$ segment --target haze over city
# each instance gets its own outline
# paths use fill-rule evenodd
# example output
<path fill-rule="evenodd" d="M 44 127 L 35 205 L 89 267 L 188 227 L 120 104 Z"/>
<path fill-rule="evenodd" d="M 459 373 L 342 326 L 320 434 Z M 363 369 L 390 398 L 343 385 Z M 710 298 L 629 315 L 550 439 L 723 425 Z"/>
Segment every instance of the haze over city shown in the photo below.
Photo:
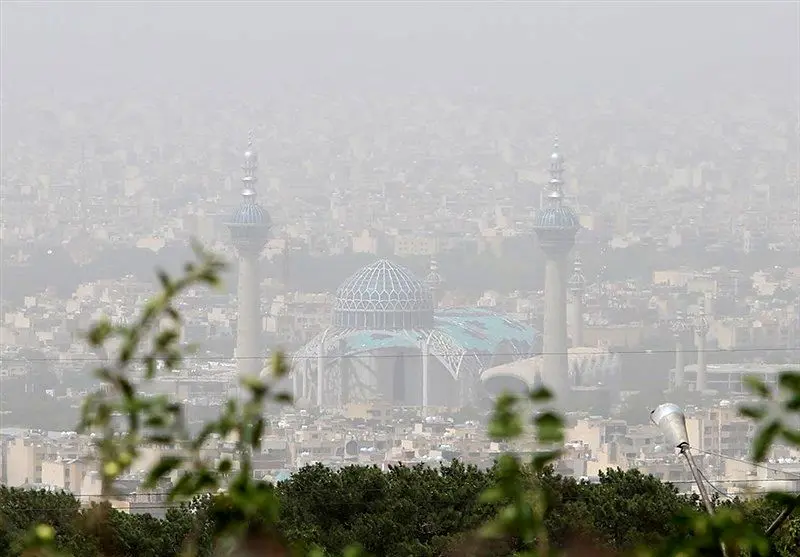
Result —
<path fill-rule="evenodd" d="M 89 501 L 99 497 L 100 479 L 88 459 L 90 439 L 74 432 L 82 399 L 99 384 L 93 372 L 109 355 L 90 347 L 83 333 L 102 316 L 127 324 L 160 286 L 154 269 L 181 272 L 194 239 L 229 263 L 221 289 L 192 288 L 180 301 L 182 343 L 197 343 L 199 351 L 146 387 L 185 402 L 189 425 L 196 430 L 240 392 L 239 377 L 266 373 L 273 352 L 283 350 L 292 368 L 280 385 L 294 396 L 294 405 L 274 407 L 254 475 L 281 481 L 316 461 L 327 466 L 462 462 L 488 468 L 503 449 L 486 435 L 486 418 L 497 395 L 547 385 L 566 419 L 566 449 L 556 466 L 558 473 L 592 481 L 606 468 L 639 469 L 690 491 L 692 475 L 648 418 L 665 401 L 681 405 L 704 475 L 730 497 L 777 483 L 798 492 L 799 450 L 778 444 L 768 456 L 780 472 L 755 472 L 746 462 L 754 429 L 735 409 L 752 397 L 745 378 L 753 374 L 773 386 L 783 370 L 800 368 L 800 4 L 796 2 L 265 3 L 251 2 L 2 2 L 0 6 L 1 179 L 0 482 L 10 487 L 65 489 Z M 159 450 L 153 449 L 132 468 L 127 495 L 114 504 L 132 513 L 166 509 L 137 488 Z M 225 439 L 214 439 L 207 452 L 212 461 L 232 451 Z M 532 444 L 523 438 L 510 448 L 525 453 Z"/>

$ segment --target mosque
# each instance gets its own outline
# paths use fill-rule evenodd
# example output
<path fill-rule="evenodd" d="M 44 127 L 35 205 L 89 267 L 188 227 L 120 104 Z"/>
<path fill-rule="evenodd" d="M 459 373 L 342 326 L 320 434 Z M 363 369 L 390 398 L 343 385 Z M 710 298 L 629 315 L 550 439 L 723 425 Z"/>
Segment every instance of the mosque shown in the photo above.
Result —
<path fill-rule="evenodd" d="M 330 326 L 293 355 L 293 388 L 296 398 L 319 407 L 338 407 L 352 402 L 383 401 L 397 406 L 438 407 L 458 407 L 480 398 L 483 392 L 482 375 L 490 368 L 525 358 L 540 351 L 538 332 L 528 325 L 483 308 L 439 308 L 438 295 L 443 282 L 433 261 L 430 273 L 423 281 L 407 268 L 387 260 L 379 260 L 361 269 L 345 281 L 336 292 Z"/>
<path fill-rule="evenodd" d="M 567 277 L 567 259 L 580 226 L 577 216 L 565 202 L 562 186 L 563 160 L 556 143 L 550 165 L 551 178 L 543 194 L 543 202 L 533 224 L 546 260 L 544 336 L 528 325 L 484 308 L 440 308 L 439 299 L 443 281 L 434 260 L 425 279 L 418 278 L 409 269 L 387 260 L 379 260 L 354 273 L 337 290 L 329 327 L 293 355 L 291 382 L 296 400 L 320 407 L 340 407 L 351 402 L 384 401 L 396 406 L 439 407 L 458 407 L 475 402 L 487 394 L 530 387 L 543 382 L 564 401 L 584 389 L 585 399 L 597 398 L 598 389 L 614 393 L 620 360 L 603 347 L 584 347 L 582 334 L 584 282 L 578 257 L 572 277 Z M 227 223 L 239 258 L 238 310 L 236 352 L 241 374 L 257 374 L 261 365 L 258 289 L 260 274 L 258 257 L 267 240 L 271 223 L 268 213 L 257 201 L 258 159 L 251 135 L 244 158 L 241 203 Z M 567 289 L 572 295 L 567 314 Z"/>

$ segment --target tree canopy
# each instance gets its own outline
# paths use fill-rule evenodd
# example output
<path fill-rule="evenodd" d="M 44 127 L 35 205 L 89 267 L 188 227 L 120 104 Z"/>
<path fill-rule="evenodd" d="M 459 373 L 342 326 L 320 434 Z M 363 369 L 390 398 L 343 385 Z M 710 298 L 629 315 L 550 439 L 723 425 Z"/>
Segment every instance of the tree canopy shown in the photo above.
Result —
<path fill-rule="evenodd" d="M 304 547 L 319 546 L 326 555 L 340 555 L 355 542 L 370 554 L 391 557 L 429 557 L 472 554 L 487 557 L 505 557 L 519 545 L 515 540 L 481 546 L 469 538 L 498 511 L 498 505 L 481 502 L 481 494 L 497 482 L 497 467 L 483 471 L 456 461 L 439 467 L 394 465 L 384 472 L 375 467 L 354 465 L 334 470 L 318 464 L 307 466 L 276 486 L 282 514 L 275 528 L 282 538 Z M 0 555 L 12 555 L 35 525 L 45 521 L 56 530 L 56 547 L 76 557 L 163 557 L 178 556 L 190 543 L 200 556 L 212 554 L 212 532 L 217 529 L 212 496 L 204 496 L 169 509 L 164 519 L 118 511 L 107 505 L 82 508 L 79 501 L 69 493 L 4 488 L 0 488 Z M 695 496 L 681 495 L 674 486 L 634 470 L 610 469 L 600 474 L 599 482 L 582 481 L 556 474 L 550 466 L 539 473 L 527 471 L 526 490 L 540 486 L 549 500 L 544 522 L 553 548 L 569 548 L 579 541 L 601 549 L 627 553 L 641 546 L 656 547 L 670 538 L 690 535 L 690 530 L 673 519 L 685 513 L 702 513 Z M 779 504 L 764 498 L 728 503 L 765 528 L 781 509 Z M 794 556 L 800 544 L 800 517 L 791 517 L 776 540 L 774 556 Z M 97 521 L 98 509 L 105 520 Z"/>

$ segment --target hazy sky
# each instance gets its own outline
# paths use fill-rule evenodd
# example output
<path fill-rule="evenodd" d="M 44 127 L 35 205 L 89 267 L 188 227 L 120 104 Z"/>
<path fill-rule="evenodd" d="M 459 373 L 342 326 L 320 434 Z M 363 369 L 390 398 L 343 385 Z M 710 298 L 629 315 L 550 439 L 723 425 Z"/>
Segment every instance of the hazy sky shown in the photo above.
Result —
<path fill-rule="evenodd" d="M 754 92 L 769 91 L 797 98 L 800 61 L 799 2 L 745 4 L 655 3 L 571 3 L 486 4 L 453 2 L 434 6 L 418 3 L 273 3 L 113 2 L 12 2 L 2 1 L 2 75 L 5 94 L 54 88 L 66 95 L 82 91 L 151 91 L 265 94 L 287 87 L 307 86 L 324 92 L 325 88 L 460 88 L 470 85 L 501 92 L 519 90 L 573 94 L 665 87 L 686 92 L 735 87 Z"/>

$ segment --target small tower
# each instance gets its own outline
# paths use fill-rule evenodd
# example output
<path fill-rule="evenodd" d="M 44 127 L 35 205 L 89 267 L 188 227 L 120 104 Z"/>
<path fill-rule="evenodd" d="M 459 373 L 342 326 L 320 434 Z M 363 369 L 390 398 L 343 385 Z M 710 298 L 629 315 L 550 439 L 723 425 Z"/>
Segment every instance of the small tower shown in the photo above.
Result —
<path fill-rule="evenodd" d="M 692 325 L 695 333 L 695 343 L 697 351 L 697 366 L 695 390 L 699 392 L 706 390 L 707 386 L 707 351 L 706 342 L 709 329 L 709 323 L 706 314 L 705 309 L 701 308 L 700 312 L 696 315 Z"/>
<path fill-rule="evenodd" d="M 563 182 L 564 162 L 559 150 L 557 138 L 550 159 L 550 179 L 547 185 L 542 207 L 538 211 L 535 218 L 534 229 L 546 259 L 545 280 L 545 297 L 543 343 L 542 380 L 545 386 L 553 390 L 559 400 L 569 396 L 570 388 L 568 370 L 566 301 L 566 295 L 568 278 L 567 257 L 574 244 L 576 234 L 580 227 L 577 216 L 573 210 L 564 203 Z"/>
<path fill-rule="evenodd" d="M 261 325 L 259 256 L 268 239 L 271 222 L 269 215 L 257 201 L 257 185 L 258 157 L 254 147 L 251 132 L 244 157 L 242 185 L 242 202 L 227 223 L 233 243 L 239 255 L 239 265 L 237 297 L 238 315 L 237 322 L 236 357 L 240 373 L 257 375 L 262 370 L 261 354 Z"/>
<path fill-rule="evenodd" d="M 683 343 L 685 334 L 688 329 L 688 325 L 683 313 L 681 310 L 677 310 L 674 318 L 670 325 L 670 327 L 675 339 L 675 363 L 674 376 L 672 388 L 677 389 L 683 388 L 684 384 L 685 365 Z"/>
<path fill-rule="evenodd" d="M 439 271 L 438 263 L 434 256 L 430 260 L 429 272 L 425 278 L 425 282 L 431 292 L 433 304 L 433 308 L 436 309 L 439 305 L 441 301 L 441 297 L 444 280 Z"/>
<path fill-rule="evenodd" d="M 571 308 L 572 312 L 571 319 L 571 337 L 573 346 L 583 346 L 583 319 L 584 307 L 585 285 L 586 281 L 582 271 L 582 262 L 579 253 L 576 253 L 575 257 L 573 273 L 569 280 L 569 284 L 571 296 Z"/>

